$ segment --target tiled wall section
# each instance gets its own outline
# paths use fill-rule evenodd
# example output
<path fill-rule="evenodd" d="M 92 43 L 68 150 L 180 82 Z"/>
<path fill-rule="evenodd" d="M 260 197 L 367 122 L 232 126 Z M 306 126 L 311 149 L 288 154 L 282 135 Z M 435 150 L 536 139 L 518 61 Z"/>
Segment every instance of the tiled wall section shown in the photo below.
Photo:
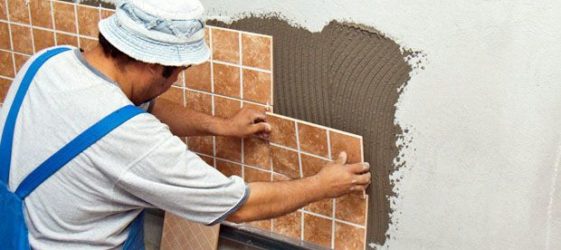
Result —
<path fill-rule="evenodd" d="M 244 140 L 222 137 L 192 137 L 187 140 L 190 149 L 196 152 L 211 165 L 228 175 L 240 175 L 247 181 L 277 181 L 310 176 L 317 172 L 341 150 L 348 151 L 350 163 L 362 161 L 362 137 L 269 113 L 268 120 L 274 127 L 270 143 L 254 138 Z M 272 52 L 272 37 L 208 26 L 206 39 L 213 50 L 211 60 L 207 63 L 189 68 L 172 88 L 161 97 L 205 113 L 228 118 L 244 106 L 266 108 L 272 111 L 273 101 Z M 24 0 L 0 0 L 0 103 L 3 102 L 6 92 L 16 72 L 32 54 L 50 46 L 68 44 L 87 49 L 96 44 L 97 36 L 97 22 L 113 13 L 113 10 L 103 7 L 52 0 L 30 0 L 28 5 Z M 279 218 L 251 223 L 255 227 L 315 243 L 327 247 L 334 247 L 338 249 L 364 249 L 365 225 L 367 211 L 366 200 L 360 193 L 336 199 L 321 201 Z"/>

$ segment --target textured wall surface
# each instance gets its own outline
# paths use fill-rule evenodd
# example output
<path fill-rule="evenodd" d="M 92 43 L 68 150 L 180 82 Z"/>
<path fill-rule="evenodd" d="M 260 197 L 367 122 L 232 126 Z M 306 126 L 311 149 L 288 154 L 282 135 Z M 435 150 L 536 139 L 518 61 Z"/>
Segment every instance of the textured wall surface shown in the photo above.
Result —
<path fill-rule="evenodd" d="M 397 143 L 408 146 L 401 149 L 399 161 L 405 166 L 393 173 L 394 192 L 398 195 L 390 197 L 392 212 L 385 247 L 396 249 L 426 248 L 439 249 L 460 248 L 509 249 L 561 249 L 561 178 L 557 159 L 560 151 L 561 105 L 561 70 L 561 47 L 558 42 L 561 38 L 561 3 L 553 1 L 454 1 L 442 2 L 410 0 L 402 1 L 248 1 L 203 1 L 208 10 L 209 18 L 227 21 L 242 19 L 249 14 L 277 12 L 293 23 L 313 32 L 318 32 L 333 19 L 363 24 L 374 27 L 406 49 L 423 52 L 409 62 L 413 67 L 411 78 L 399 98 L 395 122 L 408 132 Z M 423 69 L 415 67 L 418 60 Z"/>

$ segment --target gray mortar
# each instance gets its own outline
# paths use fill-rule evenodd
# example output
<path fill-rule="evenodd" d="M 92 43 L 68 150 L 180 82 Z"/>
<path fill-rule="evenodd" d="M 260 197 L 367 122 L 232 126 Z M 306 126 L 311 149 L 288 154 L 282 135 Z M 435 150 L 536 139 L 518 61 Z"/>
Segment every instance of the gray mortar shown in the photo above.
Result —
<path fill-rule="evenodd" d="M 247 17 L 228 24 L 212 20 L 207 24 L 269 35 L 273 35 L 274 59 L 274 94 L 275 112 L 284 115 L 358 134 L 364 136 L 365 161 L 371 162 L 373 176 L 372 183 L 368 191 L 370 196 L 369 205 L 367 243 L 383 244 L 387 237 L 386 233 L 390 222 L 390 208 L 389 197 L 393 195 L 389 176 L 397 167 L 392 163 L 398 155 L 397 139 L 403 132 L 394 122 L 399 89 L 408 81 L 411 68 L 397 44 L 374 29 L 366 26 L 349 23 L 330 22 L 320 33 L 312 33 L 302 28 L 291 26 L 288 22 L 276 17 Z"/>

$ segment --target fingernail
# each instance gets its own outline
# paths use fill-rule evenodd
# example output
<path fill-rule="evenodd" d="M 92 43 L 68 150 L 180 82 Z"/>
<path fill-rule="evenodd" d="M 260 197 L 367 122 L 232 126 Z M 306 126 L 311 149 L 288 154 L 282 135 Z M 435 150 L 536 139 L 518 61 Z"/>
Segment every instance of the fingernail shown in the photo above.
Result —
<path fill-rule="evenodd" d="M 265 123 L 267 131 L 271 131 L 272 130 L 272 126 L 268 123 Z"/>
<path fill-rule="evenodd" d="M 367 162 L 364 163 L 364 168 L 365 170 L 370 168 L 370 164 Z"/>

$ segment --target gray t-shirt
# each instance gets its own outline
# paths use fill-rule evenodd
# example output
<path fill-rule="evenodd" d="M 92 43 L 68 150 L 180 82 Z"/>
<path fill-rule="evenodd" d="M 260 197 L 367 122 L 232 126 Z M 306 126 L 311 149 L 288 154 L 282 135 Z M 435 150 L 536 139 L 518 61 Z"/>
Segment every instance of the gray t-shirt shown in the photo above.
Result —
<path fill-rule="evenodd" d="M 187 150 L 186 145 L 177 137 L 172 135 L 168 127 L 151 114 L 145 113 L 133 118 L 114 130 L 75 158 L 36 189 L 25 200 L 25 216 L 31 247 L 41 249 L 119 249 L 127 237 L 128 226 L 144 208 L 160 208 L 190 220 L 206 224 L 219 223 L 244 203 L 249 193 L 249 189 L 242 179 L 236 176 L 228 178 L 208 165 L 195 154 Z M 32 170 L 84 130 L 115 110 L 131 103 L 115 83 L 87 64 L 78 49 L 73 48 L 48 60 L 38 72 L 23 102 L 15 128 L 9 187 L 13 191 Z M 1 133 L 16 90 L 34 55 L 24 66 L 15 78 L 0 112 L 0 129 Z"/>

